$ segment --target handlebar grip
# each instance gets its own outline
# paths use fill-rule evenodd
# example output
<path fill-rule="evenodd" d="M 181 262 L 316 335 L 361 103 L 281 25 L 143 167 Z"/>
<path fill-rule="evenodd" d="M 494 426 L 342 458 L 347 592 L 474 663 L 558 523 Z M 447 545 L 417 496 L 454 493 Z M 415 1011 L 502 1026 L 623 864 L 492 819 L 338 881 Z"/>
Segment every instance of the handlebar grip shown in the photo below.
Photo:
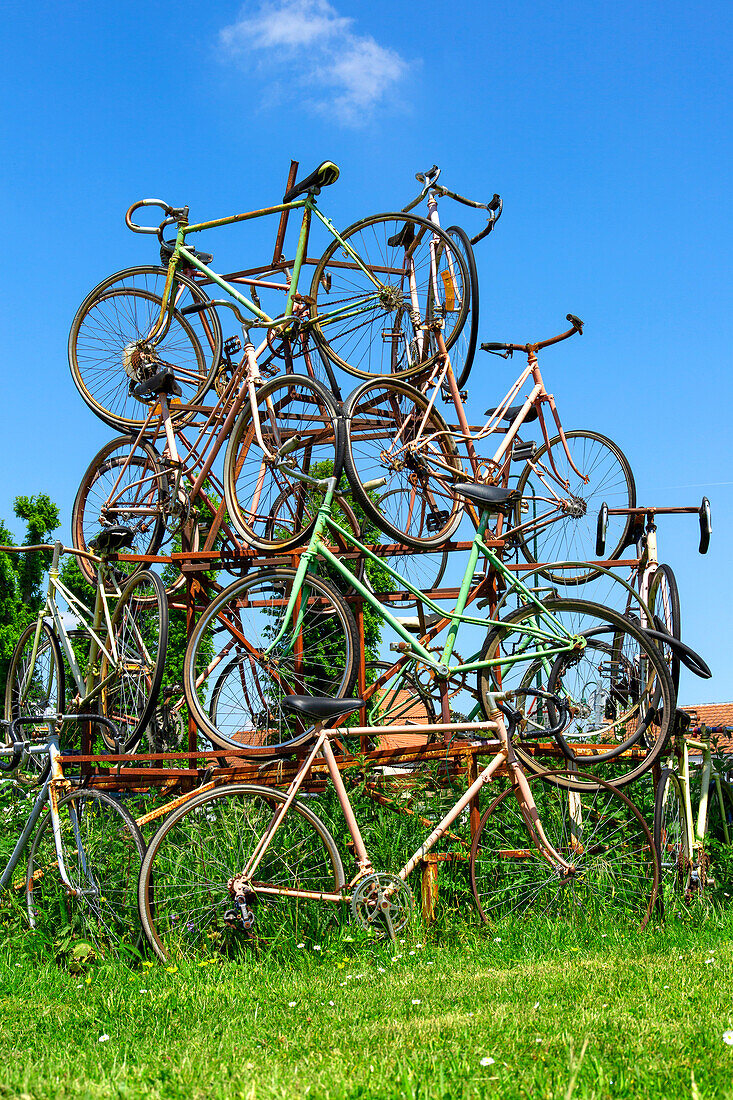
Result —
<path fill-rule="evenodd" d="M 596 554 L 598 558 L 604 557 L 606 550 L 606 538 L 608 519 L 608 508 L 607 503 L 603 502 L 599 511 L 597 524 L 596 543 Z"/>
<path fill-rule="evenodd" d="M 505 343 L 483 342 L 481 345 L 481 350 L 489 352 L 506 351 L 511 346 Z"/>
<path fill-rule="evenodd" d="M 487 205 L 487 209 L 491 211 L 500 211 L 502 207 L 502 201 L 499 195 L 495 193 L 491 201 Z"/>
<path fill-rule="evenodd" d="M 573 327 L 577 330 L 579 334 L 583 334 L 584 322 L 576 316 L 569 313 L 566 315 L 566 319 L 573 325 Z"/>
<path fill-rule="evenodd" d="M 710 503 L 708 497 L 703 497 L 699 511 L 700 533 L 699 554 L 706 554 L 709 547 L 712 524 Z"/>

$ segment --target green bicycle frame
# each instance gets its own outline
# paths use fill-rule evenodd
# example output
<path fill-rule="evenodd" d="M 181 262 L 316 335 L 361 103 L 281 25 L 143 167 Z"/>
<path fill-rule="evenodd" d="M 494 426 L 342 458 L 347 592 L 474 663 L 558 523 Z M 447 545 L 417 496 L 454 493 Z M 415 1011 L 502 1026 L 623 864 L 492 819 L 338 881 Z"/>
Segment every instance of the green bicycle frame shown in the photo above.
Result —
<path fill-rule="evenodd" d="M 147 339 L 155 344 L 159 343 L 169 331 L 175 309 L 175 297 L 172 293 L 178 269 L 183 259 L 186 266 L 194 268 L 229 295 L 254 318 L 253 324 L 268 329 L 284 324 L 293 314 L 293 305 L 298 289 L 299 278 L 305 257 L 312 215 L 316 216 L 373 285 L 377 295 L 383 286 L 353 249 L 334 228 L 332 222 L 320 212 L 312 195 L 305 198 L 259 210 L 191 225 L 179 223 L 174 250 L 169 261 L 159 317 Z M 290 283 L 288 288 L 284 314 L 277 318 L 272 318 L 257 305 L 197 258 L 185 244 L 187 236 L 206 230 L 293 210 L 303 208 L 303 215 Z M 357 316 L 371 308 L 373 301 L 368 300 L 360 305 L 349 305 L 323 314 L 311 320 L 322 324 Z"/>
<path fill-rule="evenodd" d="M 302 622 L 303 609 L 293 618 L 299 595 L 318 557 L 324 558 L 410 647 L 413 655 L 443 679 L 454 673 L 460 673 L 557 656 L 571 651 L 584 649 L 587 641 L 581 636 L 571 634 L 544 605 L 541 600 L 517 578 L 513 576 L 483 540 L 488 520 L 488 512 L 483 510 L 474 539 L 454 610 L 444 611 L 418 588 L 366 547 L 350 532 L 343 528 L 331 518 L 330 513 L 337 482 L 331 478 L 319 512 L 313 534 L 297 568 L 290 597 L 278 632 L 264 652 L 268 656 L 284 637 L 292 620 L 293 626 L 288 652 L 294 647 Z M 523 624 L 522 630 L 539 648 L 526 650 L 514 655 L 450 665 L 450 659 L 461 622 L 482 627 L 500 626 L 502 620 L 465 615 L 475 569 L 480 553 L 537 611 L 537 617 L 545 626 Z M 439 660 L 435 659 L 377 599 L 324 544 L 322 536 L 327 528 L 336 532 L 353 547 L 381 566 L 408 591 L 441 617 L 450 621 L 447 638 Z"/>

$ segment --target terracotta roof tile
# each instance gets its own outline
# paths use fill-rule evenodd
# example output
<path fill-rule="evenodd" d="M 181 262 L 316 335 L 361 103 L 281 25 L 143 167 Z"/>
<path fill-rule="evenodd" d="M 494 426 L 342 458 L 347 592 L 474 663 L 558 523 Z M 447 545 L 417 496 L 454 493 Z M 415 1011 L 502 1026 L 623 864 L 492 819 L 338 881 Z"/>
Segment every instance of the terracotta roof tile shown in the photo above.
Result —
<path fill-rule="evenodd" d="M 680 706 L 680 709 L 690 714 L 691 720 L 690 733 L 698 731 L 703 727 L 718 733 L 715 742 L 718 751 L 727 754 L 733 755 L 733 702 L 691 705 Z"/>

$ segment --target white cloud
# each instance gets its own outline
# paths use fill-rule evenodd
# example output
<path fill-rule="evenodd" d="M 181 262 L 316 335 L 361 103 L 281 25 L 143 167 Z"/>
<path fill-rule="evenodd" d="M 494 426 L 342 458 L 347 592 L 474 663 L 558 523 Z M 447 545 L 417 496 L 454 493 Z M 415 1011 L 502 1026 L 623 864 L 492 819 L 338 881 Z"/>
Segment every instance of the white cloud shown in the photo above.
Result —
<path fill-rule="evenodd" d="M 270 81 L 278 81 L 280 89 L 291 87 L 291 95 L 320 113 L 334 116 L 342 124 L 356 126 L 364 124 L 386 102 L 392 99 L 397 88 L 407 76 L 410 65 L 396 50 L 379 44 L 372 36 L 354 32 L 352 18 L 342 16 L 327 0 L 262 0 L 254 11 L 250 6 L 242 10 L 237 22 L 220 31 L 220 42 L 226 54 L 266 72 Z"/>

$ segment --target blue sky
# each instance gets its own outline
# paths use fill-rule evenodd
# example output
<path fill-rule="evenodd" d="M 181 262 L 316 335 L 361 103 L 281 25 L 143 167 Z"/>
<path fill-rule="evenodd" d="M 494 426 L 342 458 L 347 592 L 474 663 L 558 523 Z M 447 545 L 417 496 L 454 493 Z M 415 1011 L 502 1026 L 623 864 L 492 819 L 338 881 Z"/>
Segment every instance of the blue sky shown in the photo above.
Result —
<path fill-rule="evenodd" d="M 674 567 L 681 588 L 684 636 L 714 666 L 714 680 L 683 682 L 682 702 L 733 699 L 730 583 L 726 575 L 731 534 L 730 325 L 730 5 L 647 2 L 456 4 L 280 0 L 246 3 L 70 3 L 5 8 L 2 208 L 4 215 L 2 422 L 4 450 L 0 516 L 9 519 L 14 495 L 46 491 L 62 506 L 66 526 L 78 479 L 110 431 L 84 406 L 67 373 L 66 339 L 75 310 L 89 289 L 115 269 L 156 260 L 151 239 L 128 233 L 122 215 L 133 200 L 152 194 L 189 207 L 198 221 L 278 201 L 291 156 L 306 172 L 327 157 L 341 166 L 341 180 L 322 197 L 321 206 L 342 227 L 365 214 L 402 207 L 415 192 L 414 173 L 440 163 L 445 185 L 483 200 L 500 191 L 506 209 L 497 231 L 477 248 L 482 300 L 481 339 L 531 341 L 558 331 L 568 310 L 584 318 L 587 334 L 545 354 L 546 385 L 555 393 L 565 426 L 597 428 L 619 442 L 635 469 L 640 504 L 694 505 L 705 491 L 712 501 L 715 532 L 708 557 L 698 557 L 694 517 L 660 520 L 660 556 Z M 258 261 L 271 242 L 269 229 L 230 229 L 207 238 L 220 271 Z M 473 370 L 470 408 L 481 411 L 501 397 L 513 375 L 511 366 L 485 356 Z M 483 223 L 466 215 L 463 223 L 473 232 Z"/>

